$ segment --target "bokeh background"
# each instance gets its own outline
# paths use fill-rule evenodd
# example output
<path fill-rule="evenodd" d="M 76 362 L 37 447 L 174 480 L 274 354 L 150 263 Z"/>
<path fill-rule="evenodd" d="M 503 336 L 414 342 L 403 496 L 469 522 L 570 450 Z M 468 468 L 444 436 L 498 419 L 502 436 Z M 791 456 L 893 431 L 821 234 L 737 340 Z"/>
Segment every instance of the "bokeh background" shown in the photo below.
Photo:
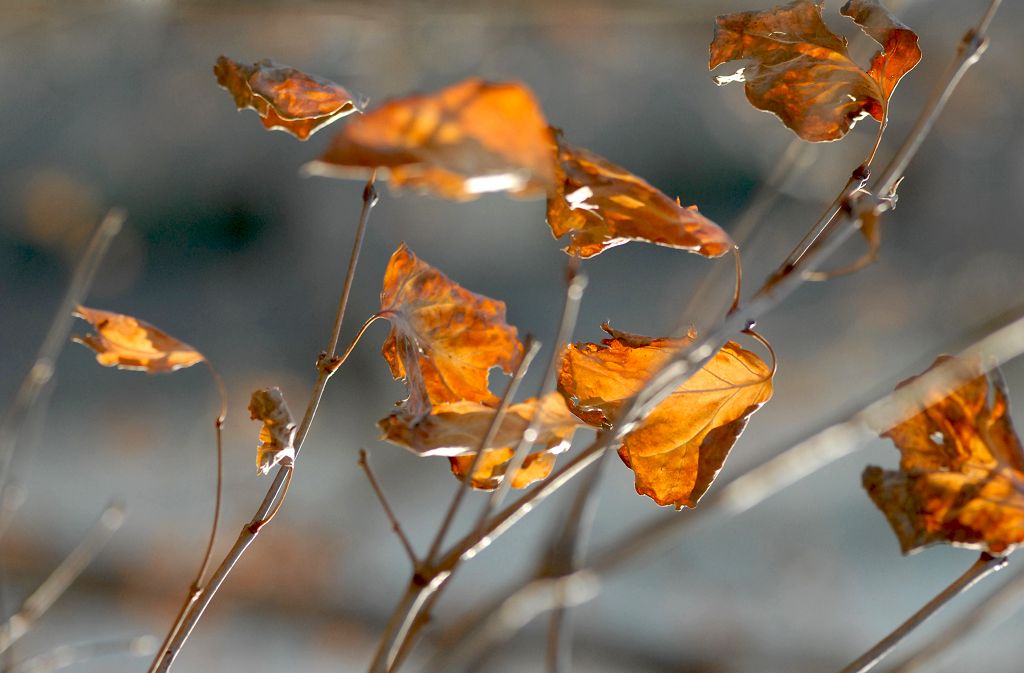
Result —
<path fill-rule="evenodd" d="M 787 128 L 747 104 L 740 86 L 717 88 L 706 68 L 715 14 L 764 7 L 749 1 L 271 2 L 173 2 L 169 0 L 46 2 L 0 1 L 0 280 L 0 403 L 8 404 L 30 363 L 91 229 L 108 206 L 121 205 L 130 216 L 101 269 L 88 303 L 147 319 L 200 349 L 224 374 L 230 397 L 221 555 L 262 498 L 266 483 L 253 470 L 256 424 L 246 418 L 248 395 L 259 386 L 280 385 L 293 410 L 303 409 L 332 317 L 360 204 L 361 183 L 301 177 L 298 170 L 329 143 L 330 127 L 305 143 L 263 129 L 252 112 L 238 113 L 210 70 L 220 53 L 248 63 L 266 56 L 331 78 L 377 102 L 413 91 L 429 91 L 469 75 L 524 81 L 573 143 L 592 148 L 730 228 L 787 151 L 796 163 L 743 247 L 747 281 L 754 288 L 801 237 L 869 149 L 876 127 L 865 120 L 841 143 L 795 146 Z M 908 172 L 896 211 L 885 219 L 880 262 L 855 276 L 805 286 L 758 325 L 780 355 L 775 399 L 755 416 L 721 475 L 726 480 L 890 390 L 897 382 L 1018 315 L 1024 283 L 1024 48 L 1019 38 L 1024 6 L 1008 1 L 991 28 L 991 48 L 963 82 Z M 730 522 L 691 531 L 657 554 L 613 577 L 602 596 L 576 613 L 576 662 L 580 671 L 680 672 L 837 670 L 889 631 L 974 561 L 975 552 L 937 547 L 904 559 L 888 526 L 860 488 L 865 464 L 895 465 L 892 445 L 878 441 Z M 130 508 L 127 523 L 79 582 L 12 651 L 16 662 L 60 644 L 164 632 L 196 567 L 211 513 L 215 388 L 201 367 L 162 377 L 99 368 L 87 351 L 73 344 L 62 355 L 47 417 L 19 445 L 14 467 L 24 500 L 1 544 L 8 612 L 59 562 L 113 496 Z M 375 425 L 404 394 L 378 353 L 386 328 L 375 326 L 331 384 L 303 452 L 287 505 L 239 565 L 177 663 L 179 671 L 363 671 L 384 621 L 407 581 L 407 563 L 355 460 L 363 446 L 415 546 L 426 548 L 455 484 L 443 459 L 422 459 L 378 440 Z M 375 309 L 385 262 L 400 240 L 467 288 L 507 301 L 510 322 L 550 343 L 560 305 L 565 258 L 544 223 L 542 202 L 491 196 L 461 205 L 385 190 L 372 218 L 342 341 Z M 633 332 L 663 334 L 685 321 L 708 324 L 728 302 L 731 263 L 630 243 L 584 264 L 590 280 L 575 338 L 596 340 L 602 320 Z M 925 60 L 898 88 L 881 163 L 888 158 L 986 1 L 891 2 L 920 34 Z M 463 569 L 437 610 L 438 627 L 530 571 L 572 493 L 568 487 Z M 635 495 L 629 471 L 614 459 L 601 482 L 594 545 L 653 518 L 683 516 Z M 998 670 L 1020 660 L 1020 614 L 953 651 L 935 671 Z M 487 671 L 543 670 L 544 631 L 540 621 L 490 658 Z M 829 1 L 825 14 L 864 59 L 873 48 Z M 139 671 L 144 660 L 120 658 L 78 665 L 80 671 Z M 910 641 L 915 644 L 978 598 L 968 595 Z M 693 303 L 695 288 L 708 273 L 720 274 L 714 291 Z M 1024 389 L 1024 365 L 1006 366 L 1011 393 Z M 854 240 L 843 254 L 854 260 L 863 245 Z M 440 629 L 430 627 L 420 659 Z"/>

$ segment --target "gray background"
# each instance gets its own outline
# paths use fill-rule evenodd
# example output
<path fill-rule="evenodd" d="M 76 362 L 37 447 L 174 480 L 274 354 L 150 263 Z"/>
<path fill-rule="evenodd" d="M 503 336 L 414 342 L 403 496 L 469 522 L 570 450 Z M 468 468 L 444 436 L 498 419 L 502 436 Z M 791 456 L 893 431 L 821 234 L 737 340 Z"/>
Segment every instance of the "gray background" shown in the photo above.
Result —
<path fill-rule="evenodd" d="M 104 265 L 88 302 L 149 320 L 200 349 L 222 372 L 229 388 L 223 553 L 267 487 L 252 468 L 256 430 L 244 409 L 252 389 L 278 384 L 295 410 L 302 410 L 331 321 L 359 206 L 361 184 L 298 176 L 298 169 L 327 146 L 330 128 L 304 144 L 262 128 L 253 112 L 238 113 L 210 72 L 219 53 L 247 63 L 266 56 L 336 80 L 376 102 L 412 91 L 429 91 L 469 75 L 525 81 L 572 142 L 599 152 L 701 210 L 728 230 L 793 138 L 787 128 L 746 104 L 740 85 L 717 89 L 705 67 L 715 14 L 763 7 L 752 2 L 392 2 L 139 2 L 0 3 L 0 298 L 0 403 L 9 401 L 42 336 L 89 230 L 108 205 L 123 205 L 131 218 Z M 722 474 L 727 479 L 889 390 L 899 381 L 1016 315 L 1021 305 L 1024 189 L 1024 51 L 1018 35 L 1024 8 L 1011 1 L 994 22 L 990 51 L 968 75 L 910 169 L 896 211 L 885 220 L 881 261 L 856 276 L 804 287 L 758 326 L 780 354 L 775 399 L 754 417 Z M 892 446 L 880 440 L 733 521 L 687 534 L 667 550 L 619 575 L 576 617 L 579 671 L 802 671 L 838 669 L 895 626 L 975 560 L 971 551 L 937 548 L 903 559 L 888 526 L 859 487 L 865 464 L 895 465 Z M 15 466 L 27 497 L 1 549 L 10 572 L 9 600 L 23 596 L 59 561 L 113 495 L 127 500 L 131 518 L 87 574 L 14 652 L 17 660 L 58 644 L 165 629 L 197 564 L 211 508 L 214 389 L 202 368 L 159 377 L 102 369 L 77 345 L 63 354 L 48 416 L 36 441 L 21 446 Z M 364 668 L 384 620 L 407 580 L 408 565 L 355 461 L 363 446 L 415 545 L 426 547 L 455 484 L 443 459 L 422 459 L 377 440 L 375 424 L 404 393 L 377 352 L 386 330 L 375 326 L 330 386 L 302 456 L 287 506 L 231 577 L 177 664 L 179 671 L 356 671 Z M 385 190 L 371 221 L 343 342 L 375 308 L 386 260 L 400 241 L 469 289 L 507 301 L 510 323 L 551 342 L 565 259 L 543 223 L 543 203 L 491 196 L 459 204 Z M 726 303 L 731 283 L 684 316 L 695 286 L 712 268 L 728 277 L 730 263 L 633 243 L 586 263 L 591 280 L 575 338 L 596 339 L 603 319 L 629 331 L 661 335 L 688 318 L 703 324 Z M 743 249 L 751 290 L 793 246 L 869 148 L 876 126 L 865 120 L 843 142 L 805 147 L 778 200 Z M 920 33 L 925 60 L 898 89 L 880 162 L 890 155 L 953 53 L 954 46 L 986 2 L 901 2 L 901 16 Z M 527 572 L 569 493 L 554 498 L 463 570 L 437 610 L 440 625 Z M 615 459 L 603 479 L 595 545 L 652 518 L 681 516 L 633 493 L 631 474 Z M 961 647 L 938 671 L 995 669 L 1019 660 L 1020 616 Z M 544 629 L 534 626 L 492 659 L 490 670 L 541 670 Z M 81 666 L 78 670 L 140 671 L 143 662 L 122 659 Z M 828 2 L 828 23 L 853 38 L 856 29 Z M 1006 367 L 1011 392 L 1024 386 L 1024 366 Z M 852 52 L 865 56 L 871 47 L 858 35 Z M 862 243 L 851 242 L 844 254 L 853 260 Z"/>

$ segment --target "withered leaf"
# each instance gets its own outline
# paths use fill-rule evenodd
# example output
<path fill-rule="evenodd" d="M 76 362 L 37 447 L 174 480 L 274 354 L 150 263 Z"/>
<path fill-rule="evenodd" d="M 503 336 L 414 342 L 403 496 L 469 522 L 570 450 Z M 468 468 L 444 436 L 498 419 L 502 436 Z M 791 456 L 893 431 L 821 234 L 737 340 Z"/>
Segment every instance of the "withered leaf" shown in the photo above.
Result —
<path fill-rule="evenodd" d="M 433 404 L 466 401 L 495 406 L 499 401 L 488 389 L 488 373 L 493 366 L 510 374 L 523 355 L 523 348 L 517 337 L 517 330 L 505 322 L 505 303 L 470 292 L 454 283 L 438 270 L 417 258 L 403 242 L 392 256 L 385 273 L 379 316 L 387 318 L 393 326 L 381 350 L 395 379 L 404 378 L 409 386 L 409 397 L 403 404 L 403 412 L 415 417 L 427 414 Z"/>
<path fill-rule="evenodd" d="M 771 398 L 773 371 L 757 355 L 730 341 L 699 371 L 664 400 L 632 431 L 624 437 L 618 454 L 635 475 L 636 491 L 662 505 L 694 507 L 714 480 L 751 415 Z M 569 346 L 562 358 L 558 384 L 573 413 L 590 425 L 608 427 L 623 403 L 640 389 L 687 339 L 654 339 L 617 332 L 606 327 L 613 338 L 603 340 L 601 344 L 579 343 Z"/>
<path fill-rule="evenodd" d="M 709 257 L 721 256 L 733 246 L 731 239 L 718 225 L 701 215 L 694 206 L 684 207 L 637 176 L 587 150 L 574 147 L 558 138 L 558 159 L 555 190 L 549 196 L 547 204 L 547 221 L 556 239 L 571 234 L 566 253 L 584 258 L 596 255 L 609 248 L 631 241 L 642 241 L 690 251 Z"/>
<path fill-rule="evenodd" d="M 489 490 L 497 487 L 504 477 L 507 466 L 521 437 L 533 422 L 537 420 L 535 448 L 513 477 L 513 487 L 521 488 L 547 476 L 554 464 L 555 455 L 569 448 L 574 431 L 583 424 L 568 410 L 561 394 L 552 393 L 539 400 L 532 398 L 510 406 L 491 443 L 487 446 L 471 482 L 475 488 Z M 476 402 L 462 401 L 435 405 L 430 415 L 418 419 L 402 413 L 393 414 L 378 423 L 385 440 L 407 448 L 422 456 L 446 456 L 450 458 L 453 473 L 461 479 L 467 473 L 496 413 L 495 409 Z"/>
<path fill-rule="evenodd" d="M 239 110 L 248 108 L 257 111 L 266 129 L 286 131 L 301 140 L 305 140 L 319 129 L 355 111 L 361 111 L 363 105 L 356 101 L 348 91 L 339 85 L 326 79 L 265 59 L 250 66 L 235 62 L 225 56 L 220 56 L 214 68 L 218 83 L 231 93 Z"/>
<path fill-rule="evenodd" d="M 74 315 L 91 323 L 97 333 L 73 337 L 73 340 L 90 348 L 96 352 L 96 359 L 101 365 L 117 367 L 121 369 L 145 371 L 149 373 L 162 373 L 193 366 L 205 360 L 204 356 L 192 347 L 174 338 L 157 328 L 132 316 L 79 306 L 75 310 Z"/>
<path fill-rule="evenodd" d="M 467 200 L 487 192 L 506 191 L 525 196 L 547 194 L 554 181 L 554 153 L 552 137 L 538 103 L 528 88 L 518 83 L 490 83 L 477 78 L 470 78 L 429 95 L 415 95 L 386 102 L 350 123 L 335 137 L 326 153 L 307 167 L 310 172 L 332 176 L 364 178 L 372 169 L 378 168 L 388 176 L 393 187 L 410 187 L 453 200 Z"/>
<path fill-rule="evenodd" d="M 796 0 L 789 4 L 766 11 L 755 11 L 719 16 L 710 50 L 709 68 L 734 60 L 744 60 L 751 63 L 734 75 L 715 78 L 718 84 L 743 80 L 747 97 L 754 107 L 776 114 L 785 125 L 807 141 L 829 141 L 843 137 L 858 119 L 869 114 L 880 122 L 885 119 L 889 99 L 899 80 L 920 61 L 921 55 L 916 34 L 901 23 L 876 0 L 851 0 L 842 7 L 841 13 L 851 18 L 882 47 L 873 57 L 867 72 L 849 58 L 846 39 L 832 33 L 821 18 L 822 0 Z"/>
<path fill-rule="evenodd" d="M 260 474 L 265 475 L 275 466 L 281 463 L 288 465 L 293 464 L 295 457 L 294 441 L 297 428 L 290 411 L 279 388 L 271 387 L 253 392 L 248 408 L 252 420 L 257 420 L 263 423 L 259 433 L 256 459 L 257 469 Z"/>
<path fill-rule="evenodd" d="M 898 538 L 903 552 L 910 553 L 932 544 L 942 543 L 982 550 L 994 555 L 1005 554 L 1024 541 L 1024 453 L 1009 416 L 1007 391 L 997 370 L 986 376 L 978 362 L 960 361 L 979 374 L 944 397 L 934 394 L 920 406 L 921 411 L 881 434 L 892 440 L 901 453 L 899 471 L 888 471 L 871 465 L 863 473 L 863 483 L 870 497 L 885 515 Z M 933 364 L 932 369 L 951 358 L 943 355 Z M 900 384 L 904 386 L 918 378 L 914 377 Z"/>

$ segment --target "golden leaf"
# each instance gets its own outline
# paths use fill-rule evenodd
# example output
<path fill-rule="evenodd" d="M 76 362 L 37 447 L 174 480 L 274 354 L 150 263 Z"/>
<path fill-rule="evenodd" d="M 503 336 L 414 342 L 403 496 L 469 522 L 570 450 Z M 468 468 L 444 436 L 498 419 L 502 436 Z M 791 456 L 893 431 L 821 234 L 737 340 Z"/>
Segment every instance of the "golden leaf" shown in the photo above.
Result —
<path fill-rule="evenodd" d="M 162 373 L 192 366 L 205 361 L 204 356 L 192 347 L 172 337 L 155 327 L 132 316 L 78 306 L 73 314 L 92 324 L 97 334 L 74 336 L 73 340 L 90 348 L 96 352 L 96 358 L 100 365 L 129 370 L 138 370 L 150 373 Z"/>
<path fill-rule="evenodd" d="M 1024 541 L 1024 453 L 1009 416 L 1007 391 L 997 370 L 986 376 L 978 363 L 964 361 L 979 374 L 946 396 L 933 395 L 920 406 L 921 411 L 881 434 L 892 440 L 901 453 L 900 470 L 891 472 L 871 465 L 864 471 L 863 482 L 868 494 L 885 515 L 897 536 L 904 554 L 932 544 L 944 543 L 986 551 L 994 555 L 1005 554 Z M 952 358 L 944 356 L 936 360 L 932 368 Z M 900 384 L 904 386 L 918 378 L 914 377 Z"/>
<path fill-rule="evenodd" d="M 290 411 L 279 388 L 273 387 L 253 392 L 248 408 L 251 420 L 257 420 L 263 423 L 259 433 L 256 461 L 258 473 L 265 475 L 277 464 L 293 465 L 295 457 L 294 441 L 297 428 Z"/>

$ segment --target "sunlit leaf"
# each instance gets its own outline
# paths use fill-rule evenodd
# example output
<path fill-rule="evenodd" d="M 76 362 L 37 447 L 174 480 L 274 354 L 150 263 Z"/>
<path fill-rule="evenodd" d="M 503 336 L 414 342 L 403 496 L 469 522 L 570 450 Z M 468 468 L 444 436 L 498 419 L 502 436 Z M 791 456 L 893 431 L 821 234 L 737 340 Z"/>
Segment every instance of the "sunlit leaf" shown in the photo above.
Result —
<path fill-rule="evenodd" d="M 757 355 L 730 341 L 701 369 L 657 406 L 636 428 L 626 435 L 619 450 L 620 457 L 634 472 L 637 492 L 650 497 L 661 505 L 694 507 L 717 475 L 751 415 L 771 398 L 773 371 Z M 559 376 L 559 388 L 574 414 L 597 428 L 610 426 L 620 408 L 688 339 L 677 340 L 642 337 L 605 328 L 614 338 L 603 340 L 601 344 L 579 343 L 570 346 L 563 356 Z"/>
<path fill-rule="evenodd" d="M 192 366 L 205 360 L 204 356 L 189 345 L 174 338 L 155 327 L 132 316 L 78 306 L 75 311 L 75 315 L 91 323 L 97 333 L 73 337 L 74 341 L 85 345 L 96 352 L 96 359 L 101 365 L 117 367 L 121 369 L 145 371 L 149 373 L 162 373 Z"/>
<path fill-rule="evenodd" d="M 381 350 L 395 378 L 404 378 L 409 388 L 409 397 L 403 404 L 403 412 L 416 416 L 428 413 L 433 404 L 466 401 L 495 406 L 498 400 L 488 388 L 488 372 L 494 366 L 510 374 L 524 353 L 516 329 L 505 323 L 505 303 L 465 290 L 436 269 L 418 259 L 403 243 L 392 256 L 385 273 L 379 315 L 390 320 L 392 328 Z"/>
<path fill-rule="evenodd" d="M 472 480 L 473 487 L 492 490 L 500 483 L 517 444 L 530 425 L 537 419 L 535 447 L 513 479 L 513 487 L 520 488 L 546 476 L 554 464 L 554 455 L 568 449 L 575 430 L 583 424 L 567 408 L 563 398 L 557 393 L 551 393 L 539 401 L 534 398 L 510 406 L 492 441 L 487 446 Z M 418 419 L 402 413 L 393 414 L 378 423 L 386 440 L 407 448 L 422 456 L 446 456 L 450 458 L 453 472 L 461 478 L 468 472 L 476 452 L 484 440 L 496 412 L 493 408 L 474 402 L 463 401 L 435 405 L 430 415 Z"/>
<path fill-rule="evenodd" d="M 218 83 L 231 93 L 239 110 L 248 108 L 257 111 L 266 129 L 286 131 L 301 140 L 305 140 L 319 129 L 355 111 L 361 111 L 362 105 L 353 99 L 352 95 L 338 84 L 317 76 L 307 74 L 294 68 L 265 59 L 250 66 L 235 62 L 224 56 L 220 56 L 214 68 Z"/>
<path fill-rule="evenodd" d="M 609 248 L 631 241 L 642 241 L 686 250 L 710 257 L 721 256 L 733 246 L 731 239 L 722 229 L 699 213 L 695 207 L 683 207 L 639 177 L 587 150 L 574 147 L 558 139 L 558 179 L 547 205 L 547 221 L 556 239 L 570 234 L 567 253 L 585 258 L 596 255 Z"/>
<path fill-rule="evenodd" d="M 540 107 L 529 89 L 518 83 L 489 83 L 474 77 L 428 95 L 415 95 L 386 102 L 345 126 L 322 157 L 307 167 L 310 172 L 332 176 L 365 178 L 371 169 L 379 168 L 395 188 L 405 186 L 453 200 L 472 199 L 485 192 L 506 191 L 521 195 L 543 195 L 549 193 L 554 181 L 554 153 L 552 136 Z"/>
<path fill-rule="evenodd" d="M 719 84 L 743 80 L 747 98 L 756 108 L 776 114 L 784 124 L 807 141 L 826 141 L 842 138 L 863 115 L 870 115 L 880 122 L 885 118 L 889 99 L 900 79 L 920 61 L 921 55 L 916 34 L 898 21 L 876 0 L 849 0 L 840 12 L 851 18 L 882 47 L 872 58 L 870 67 L 865 71 L 849 57 L 846 38 L 835 35 L 821 19 L 822 1 L 796 0 L 787 5 L 764 11 L 753 11 L 719 16 L 710 50 L 709 68 L 734 60 L 748 61 L 748 65 L 734 75 L 716 78 Z"/>
<path fill-rule="evenodd" d="M 1007 391 L 997 369 L 986 376 L 978 362 L 962 361 L 979 375 L 944 397 L 933 394 L 920 407 L 920 412 L 881 434 L 891 439 L 902 454 L 899 471 L 887 471 L 873 465 L 864 471 L 863 482 L 868 494 L 885 515 L 898 538 L 904 554 L 932 544 L 944 543 L 986 551 L 995 555 L 1004 554 L 1024 541 L 1024 453 L 1009 416 Z M 951 359 L 944 355 L 932 367 Z M 899 386 L 907 385 L 918 377 L 913 377 Z"/>
<path fill-rule="evenodd" d="M 291 466 L 295 457 L 294 441 L 297 428 L 290 411 L 279 388 L 274 387 L 254 391 L 248 407 L 251 419 L 263 422 L 259 435 L 256 460 L 258 472 L 265 475 L 275 466 L 281 463 Z"/>

